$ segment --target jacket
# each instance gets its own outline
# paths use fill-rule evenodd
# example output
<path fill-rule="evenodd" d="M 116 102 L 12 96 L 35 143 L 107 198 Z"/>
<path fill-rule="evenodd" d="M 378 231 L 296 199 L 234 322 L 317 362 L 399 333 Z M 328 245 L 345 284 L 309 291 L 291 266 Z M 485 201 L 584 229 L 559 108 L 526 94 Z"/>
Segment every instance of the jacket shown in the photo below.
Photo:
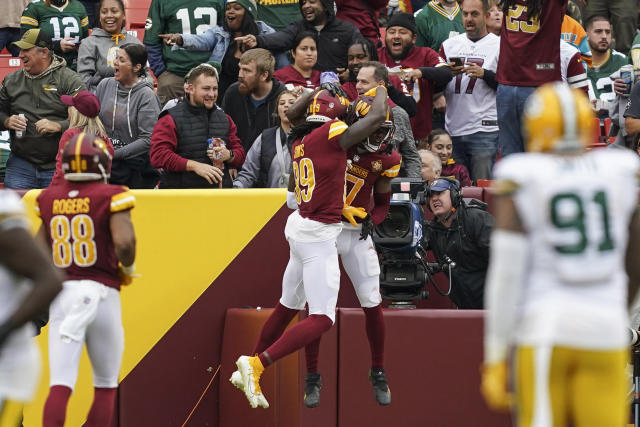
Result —
<path fill-rule="evenodd" d="M 286 51 L 292 49 L 295 38 L 301 31 L 310 31 L 318 34 L 318 61 L 315 68 L 321 71 L 334 71 L 338 68 L 347 68 L 347 49 L 353 42 L 362 37 L 357 27 L 350 22 L 343 21 L 335 17 L 333 0 L 321 0 L 328 15 L 328 20 L 325 26 L 319 31 L 310 23 L 303 19 L 294 22 L 281 31 L 270 34 L 257 36 L 258 47 L 264 48 L 273 51 Z"/>
<path fill-rule="evenodd" d="M 11 130 L 11 151 L 16 155 L 43 169 L 51 169 L 55 167 L 55 159 L 58 148 L 58 142 L 63 132 L 69 127 L 67 106 L 60 101 L 60 96 L 65 94 L 72 95 L 86 88 L 78 74 L 66 67 L 66 60 L 54 54 L 53 60 L 49 67 L 39 75 L 35 76 L 30 75 L 23 69 L 18 70 L 6 76 L 0 88 L 0 130 L 7 130 L 4 126 L 5 119 L 14 114 L 24 114 L 28 121 L 25 133 L 22 138 L 16 138 L 15 132 Z M 44 118 L 59 123 L 62 128 L 60 133 L 39 135 L 35 128 L 35 122 Z"/>
<path fill-rule="evenodd" d="M 233 182 L 233 188 L 277 188 L 282 187 L 281 177 L 290 175 L 291 165 L 290 147 L 287 143 L 287 135 L 282 128 L 278 126 L 272 128 L 266 129 L 255 141 L 249 150 L 241 171 Z M 283 146 L 282 151 L 285 170 L 282 170 L 280 161 L 277 157 L 276 138 L 276 132 L 280 132 L 280 141 Z M 288 179 L 283 185 L 288 185 Z"/>
<path fill-rule="evenodd" d="M 101 28 L 94 28 L 90 36 L 82 40 L 79 48 L 77 70 L 90 91 L 95 92 L 97 86 L 103 78 L 113 77 L 114 73 L 113 63 L 118 49 L 122 46 L 128 44 L 142 44 L 137 38 L 129 34 L 123 29 L 122 33 L 115 36 Z"/>
<path fill-rule="evenodd" d="M 378 22 L 380 8 L 386 8 L 389 0 L 336 0 L 337 12 L 336 16 L 340 19 L 353 23 L 359 30 L 363 36 L 374 41 L 374 45 L 377 45 L 377 41 L 380 40 L 380 28 Z"/>
<path fill-rule="evenodd" d="M 275 104 L 277 97 L 282 91 L 286 90 L 285 86 L 279 81 L 272 79 L 273 85 L 271 90 L 265 102 L 255 109 L 249 98 L 251 95 L 242 95 L 238 90 L 238 84 L 237 82 L 230 86 L 225 93 L 222 103 L 222 109 L 232 118 L 235 123 L 239 124 L 238 132 L 238 136 L 242 142 L 245 153 L 249 151 L 253 143 L 262 131 L 275 125 L 275 113 L 277 113 L 277 107 Z"/>
<path fill-rule="evenodd" d="M 433 222 L 425 222 L 425 247 L 432 250 L 438 263 L 445 264 L 448 256 L 456 265 L 451 270 L 452 287 L 450 298 L 461 309 L 483 309 L 484 290 L 489 258 L 490 235 L 495 224 L 494 218 L 487 212 L 480 208 L 467 206 L 463 200 L 461 205 L 456 211 L 456 215 L 450 227 L 445 227 L 435 218 Z M 449 270 L 445 268 L 445 274 L 449 274 Z"/>
<path fill-rule="evenodd" d="M 146 79 L 141 79 L 129 89 L 123 87 L 112 77 L 101 81 L 96 90 L 96 96 L 100 99 L 101 109 L 99 116 L 115 148 L 114 160 L 130 159 L 148 153 L 150 148 L 151 134 L 156 123 L 160 109 L 160 102 Z"/>

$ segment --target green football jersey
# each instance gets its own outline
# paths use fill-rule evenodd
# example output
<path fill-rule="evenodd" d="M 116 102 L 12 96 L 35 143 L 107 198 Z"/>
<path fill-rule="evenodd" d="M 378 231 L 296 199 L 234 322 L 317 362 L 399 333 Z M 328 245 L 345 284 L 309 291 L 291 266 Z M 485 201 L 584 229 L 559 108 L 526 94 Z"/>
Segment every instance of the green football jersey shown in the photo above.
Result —
<path fill-rule="evenodd" d="M 600 66 L 587 68 L 587 76 L 589 80 L 589 93 L 591 99 L 596 98 L 606 102 L 612 103 L 617 99 L 613 89 L 613 82 L 609 76 L 620 69 L 624 65 L 630 64 L 628 58 L 624 55 L 612 49 L 609 59 Z"/>
<path fill-rule="evenodd" d="M 419 11 L 415 15 L 417 34 L 416 46 L 423 47 L 429 47 L 438 53 L 443 42 L 449 38 L 465 32 L 462 20 L 462 15 L 460 6 L 456 3 L 455 7 L 450 13 L 435 0 L 430 2 Z"/>
<path fill-rule="evenodd" d="M 60 8 L 48 5 L 42 1 L 38 0 L 28 5 L 23 12 L 21 19 L 21 30 L 24 31 L 35 28 L 39 28 L 45 31 L 51 35 L 54 42 L 66 38 L 74 38 L 78 44 L 84 38 L 88 36 L 89 24 L 87 15 L 84 5 L 77 0 L 69 0 L 64 6 Z M 77 64 L 77 48 L 70 52 L 64 53 L 60 50 L 58 45 L 54 52 L 64 58 L 67 62 L 67 66 L 75 71 Z"/>
<path fill-rule="evenodd" d="M 152 0 L 145 26 L 144 45 L 157 45 L 162 44 L 162 40 L 157 36 L 160 34 L 172 33 L 189 34 L 202 34 L 215 25 L 221 25 L 224 18 L 224 5 L 223 0 Z M 209 59 L 211 52 L 195 52 L 182 49 L 172 51 L 171 46 L 163 45 L 162 52 L 165 65 L 168 71 L 182 77 L 186 75 L 189 70 Z"/>
<path fill-rule="evenodd" d="M 298 0 L 257 0 L 257 4 L 258 20 L 262 21 L 273 28 L 277 31 L 281 30 L 290 24 L 301 19 L 302 19 Z"/>

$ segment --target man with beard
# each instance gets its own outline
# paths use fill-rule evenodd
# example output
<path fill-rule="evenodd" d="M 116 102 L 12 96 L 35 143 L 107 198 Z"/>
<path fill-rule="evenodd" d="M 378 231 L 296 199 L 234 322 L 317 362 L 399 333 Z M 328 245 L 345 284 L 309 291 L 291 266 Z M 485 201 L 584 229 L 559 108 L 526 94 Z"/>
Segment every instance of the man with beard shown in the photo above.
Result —
<path fill-rule="evenodd" d="M 188 102 L 180 102 L 174 107 L 162 112 L 152 133 L 150 153 L 152 167 L 163 168 L 165 172 L 161 181 L 161 188 L 205 188 L 232 187 L 232 181 L 229 172 L 229 167 L 237 168 L 244 162 L 245 152 L 236 134 L 237 130 L 235 122 L 215 104 L 217 98 L 218 76 L 216 69 L 208 64 L 202 64 L 190 71 L 188 82 L 189 87 L 187 98 Z M 226 145 L 208 149 L 208 138 L 221 138 Z M 214 166 L 214 159 L 222 163 L 222 167 Z"/>
<path fill-rule="evenodd" d="M 605 17 L 599 16 L 595 16 L 588 21 L 586 26 L 588 42 L 592 53 L 592 63 L 587 70 L 587 75 L 589 82 L 589 97 L 593 103 L 596 99 L 602 101 L 602 109 L 608 110 L 610 116 L 617 105 L 617 97 L 614 88 L 615 83 L 609 76 L 621 68 L 620 67 L 629 63 L 628 58 L 623 54 L 611 48 L 612 32 L 611 22 Z"/>
<path fill-rule="evenodd" d="M 266 129 L 276 125 L 277 108 L 276 103 L 278 95 L 286 89 L 284 85 L 273 77 L 275 62 L 273 55 L 265 49 L 251 49 L 240 56 L 238 81 L 229 87 L 222 102 L 222 109 L 239 125 L 238 134 L 245 152 L 248 152 L 257 137 Z"/>
<path fill-rule="evenodd" d="M 346 59 L 348 47 L 357 39 L 362 37 L 358 29 L 350 22 L 343 21 L 335 17 L 334 0 L 298 0 L 303 19 L 292 23 L 283 30 L 275 33 L 256 36 L 250 35 L 236 38 L 236 41 L 242 42 L 246 48 L 260 47 L 275 52 L 291 50 L 294 46 L 294 42 L 298 34 L 303 31 L 311 31 L 318 34 L 318 60 L 315 68 L 321 71 L 344 71 L 347 65 Z"/>
<path fill-rule="evenodd" d="M 385 40 L 385 47 L 378 49 L 378 55 L 381 62 L 390 68 L 415 69 L 410 74 L 413 78 L 421 77 L 413 83 L 412 94 L 417 103 L 418 110 L 416 116 L 410 120 L 414 138 L 418 140 L 427 136 L 431 130 L 432 118 L 432 101 L 435 85 L 446 85 L 452 77 L 448 64 L 433 50 L 427 47 L 419 47 L 415 46 L 417 36 L 415 21 L 413 15 L 406 13 L 399 13 L 392 16 L 388 22 Z"/>

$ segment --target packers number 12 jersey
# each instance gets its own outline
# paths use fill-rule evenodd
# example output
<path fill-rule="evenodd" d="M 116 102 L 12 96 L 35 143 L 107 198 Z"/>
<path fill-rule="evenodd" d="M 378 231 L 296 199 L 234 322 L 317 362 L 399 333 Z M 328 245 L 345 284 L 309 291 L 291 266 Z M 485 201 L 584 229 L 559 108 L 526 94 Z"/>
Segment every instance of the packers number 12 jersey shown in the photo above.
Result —
<path fill-rule="evenodd" d="M 519 313 L 521 317 L 515 337 L 523 345 L 559 344 L 577 348 L 607 349 L 623 347 L 627 341 L 626 332 L 627 277 L 624 263 L 630 219 L 637 205 L 637 178 L 640 164 L 637 155 L 630 150 L 593 150 L 577 156 L 565 156 L 531 153 L 510 156 L 497 163 L 495 173 L 498 189 L 511 189 L 516 208 L 528 236 L 530 257 L 524 283 Z"/>

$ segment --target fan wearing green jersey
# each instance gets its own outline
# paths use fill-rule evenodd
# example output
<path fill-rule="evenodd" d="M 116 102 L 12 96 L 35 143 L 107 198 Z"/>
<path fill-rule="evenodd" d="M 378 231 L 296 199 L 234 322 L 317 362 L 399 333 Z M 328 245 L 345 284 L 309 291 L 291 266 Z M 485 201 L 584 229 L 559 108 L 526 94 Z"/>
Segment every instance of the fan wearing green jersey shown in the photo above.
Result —
<path fill-rule="evenodd" d="M 438 53 L 443 42 L 449 38 L 465 32 L 462 20 L 461 8 L 456 0 L 432 0 L 419 11 L 415 15 L 417 34 L 416 46 L 425 47 L 429 47 Z"/>
<path fill-rule="evenodd" d="M 67 66 L 75 71 L 77 66 L 78 47 L 82 39 L 88 36 L 89 25 L 86 11 L 82 3 L 76 0 L 38 0 L 28 5 L 23 12 L 20 23 L 22 32 L 32 29 L 39 28 L 52 35 L 54 53 L 65 59 Z"/>
<path fill-rule="evenodd" d="M 160 34 L 203 34 L 214 25 L 222 25 L 223 21 L 225 8 L 223 0 L 152 0 L 145 26 L 146 31 L 143 42 L 147 47 L 150 67 L 158 80 L 158 89 L 157 94 L 163 105 L 170 99 L 177 98 L 184 96 L 184 76 L 193 68 L 200 64 L 208 61 L 211 52 L 193 52 L 181 49 L 172 51 L 172 46 L 164 45 Z"/>

